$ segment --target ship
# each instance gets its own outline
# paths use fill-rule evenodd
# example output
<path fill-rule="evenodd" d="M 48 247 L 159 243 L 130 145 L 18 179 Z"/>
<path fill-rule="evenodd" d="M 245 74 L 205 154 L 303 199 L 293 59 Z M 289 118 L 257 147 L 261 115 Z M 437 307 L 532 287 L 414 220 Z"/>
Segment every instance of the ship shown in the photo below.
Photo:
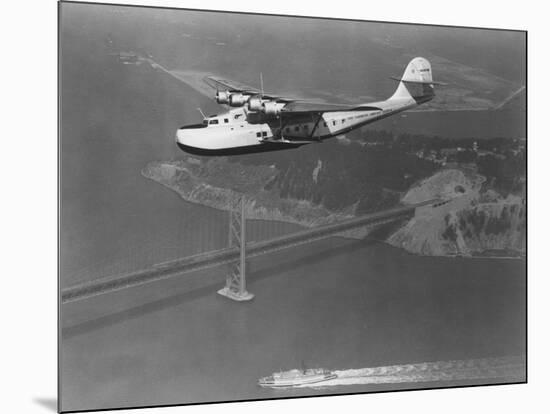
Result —
<path fill-rule="evenodd" d="M 278 372 L 266 377 L 260 378 L 258 384 L 263 387 L 276 388 L 292 387 L 301 385 L 318 383 L 337 378 L 337 375 L 333 372 L 329 370 L 321 368 L 313 368 L 311 369 L 294 369 L 287 371 Z"/>

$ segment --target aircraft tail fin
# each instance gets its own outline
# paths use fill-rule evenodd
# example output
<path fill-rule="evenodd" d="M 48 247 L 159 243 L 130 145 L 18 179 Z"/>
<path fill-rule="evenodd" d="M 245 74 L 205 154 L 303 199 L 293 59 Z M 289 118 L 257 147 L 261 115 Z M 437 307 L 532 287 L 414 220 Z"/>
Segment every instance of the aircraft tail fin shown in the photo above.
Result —
<path fill-rule="evenodd" d="M 435 95 L 433 86 L 440 83 L 433 82 L 431 66 L 427 59 L 420 57 L 416 57 L 409 62 L 401 78 L 391 78 L 400 82 L 395 92 L 389 100 L 404 99 L 402 98 L 408 99 L 413 98 L 418 104 L 431 100 Z"/>

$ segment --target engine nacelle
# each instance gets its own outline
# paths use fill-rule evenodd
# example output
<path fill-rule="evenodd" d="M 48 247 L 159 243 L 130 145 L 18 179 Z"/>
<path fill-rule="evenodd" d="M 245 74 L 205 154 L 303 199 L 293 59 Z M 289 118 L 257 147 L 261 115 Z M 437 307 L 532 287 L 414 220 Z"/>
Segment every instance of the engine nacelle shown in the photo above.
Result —
<path fill-rule="evenodd" d="M 249 98 L 249 97 L 240 93 L 231 93 L 229 97 L 229 105 L 233 107 L 240 107 L 245 105 Z"/>
<path fill-rule="evenodd" d="M 268 101 L 270 102 L 264 102 L 262 105 L 262 112 L 267 115 L 278 115 L 281 111 L 281 110 L 284 105 L 278 104 L 279 103 Z"/>
<path fill-rule="evenodd" d="M 254 96 L 256 97 L 250 97 L 248 100 L 248 109 L 251 111 L 258 112 L 262 110 L 262 100 L 260 97 Z"/>
<path fill-rule="evenodd" d="M 218 104 L 227 104 L 229 103 L 230 93 L 226 91 L 217 91 L 215 99 Z"/>

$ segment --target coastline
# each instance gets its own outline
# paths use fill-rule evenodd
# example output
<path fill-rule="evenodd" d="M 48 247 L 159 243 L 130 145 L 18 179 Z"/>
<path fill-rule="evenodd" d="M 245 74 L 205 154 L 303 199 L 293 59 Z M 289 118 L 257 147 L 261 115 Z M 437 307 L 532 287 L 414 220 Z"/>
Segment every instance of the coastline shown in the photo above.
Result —
<path fill-rule="evenodd" d="M 171 161 L 151 161 L 141 171 L 142 176 L 160 184 L 177 193 L 179 197 L 188 202 L 224 211 L 229 211 L 237 206 L 242 196 L 245 198 L 245 214 L 250 219 L 294 224 L 308 228 L 333 223 L 337 221 L 356 217 L 354 207 L 335 212 L 305 200 L 283 199 L 273 190 L 268 191 L 263 188 L 277 173 L 269 167 L 244 167 L 239 164 L 215 164 L 203 165 L 199 160 L 189 158 L 185 160 Z M 419 250 L 415 244 L 411 245 L 406 239 L 412 237 L 407 230 L 412 225 L 423 219 L 427 209 L 420 209 L 412 220 L 395 226 L 380 237 L 376 237 L 378 241 L 402 249 L 411 255 L 455 258 L 523 260 L 525 256 L 522 251 L 492 249 L 480 251 L 464 246 L 457 253 L 457 247 L 444 240 L 439 247 L 425 251 L 424 247 Z M 443 224 L 444 213 L 469 202 L 472 197 L 476 199 L 477 191 L 472 191 L 468 197 L 460 197 L 443 207 L 439 215 Z M 358 228 L 341 233 L 336 236 L 350 239 L 362 239 L 374 231 L 371 229 Z M 239 183 L 235 178 L 243 174 L 243 170 L 254 179 Z M 471 184 L 478 191 L 480 182 Z M 228 181 L 234 184 L 231 189 L 223 180 Z"/>
<path fill-rule="evenodd" d="M 295 224 L 307 227 L 313 227 L 355 217 L 354 212 L 346 210 L 334 212 L 305 200 L 285 199 L 274 193 L 258 188 L 270 179 L 271 175 L 256 171 L 258 178 L 257 182 L 253 183 L 248 190 L 255 190 L 253 197 L 246 188 L 233 188 L 221 187 L 201 177 L 200 168 L 191 162 L 185 161 L 178 161 L 168 162 L 154 161 L 147 164 L 141 171 L 141 175 L 166 187 L 175 192 L 185 201 L 225 211 L 233 210 L 243 196 L 245 200 L 245 213 L 249 219 L 277 221 Z"/>

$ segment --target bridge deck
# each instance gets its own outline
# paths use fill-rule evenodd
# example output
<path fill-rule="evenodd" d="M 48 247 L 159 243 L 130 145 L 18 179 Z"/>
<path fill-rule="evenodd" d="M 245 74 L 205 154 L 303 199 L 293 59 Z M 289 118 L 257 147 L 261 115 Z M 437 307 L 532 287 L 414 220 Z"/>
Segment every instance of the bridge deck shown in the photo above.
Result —
<path fill-rule="evenodd" d="M 229 263 L 239 260 L 239 248 L 233 247 L 199 254 L 182 259 L 163 263 L 138 271 L 123 275 L 119 275 L 84 283 L 66 288 L 61 293 L 61 302 L 65 303 L 166 278 L 181 274 Z M 246 245 L 246 251 L 247 257 L 253 257 L 311 242 L 332 236 L 351 229 L 382 224 L 412 216 L 416 208 L 436 202 L 438 200 L 429 200 L 424 202 L 395 208 L 362 216 L 355 218 L 304 230 L 268 240 L 250 243 Z"/>

